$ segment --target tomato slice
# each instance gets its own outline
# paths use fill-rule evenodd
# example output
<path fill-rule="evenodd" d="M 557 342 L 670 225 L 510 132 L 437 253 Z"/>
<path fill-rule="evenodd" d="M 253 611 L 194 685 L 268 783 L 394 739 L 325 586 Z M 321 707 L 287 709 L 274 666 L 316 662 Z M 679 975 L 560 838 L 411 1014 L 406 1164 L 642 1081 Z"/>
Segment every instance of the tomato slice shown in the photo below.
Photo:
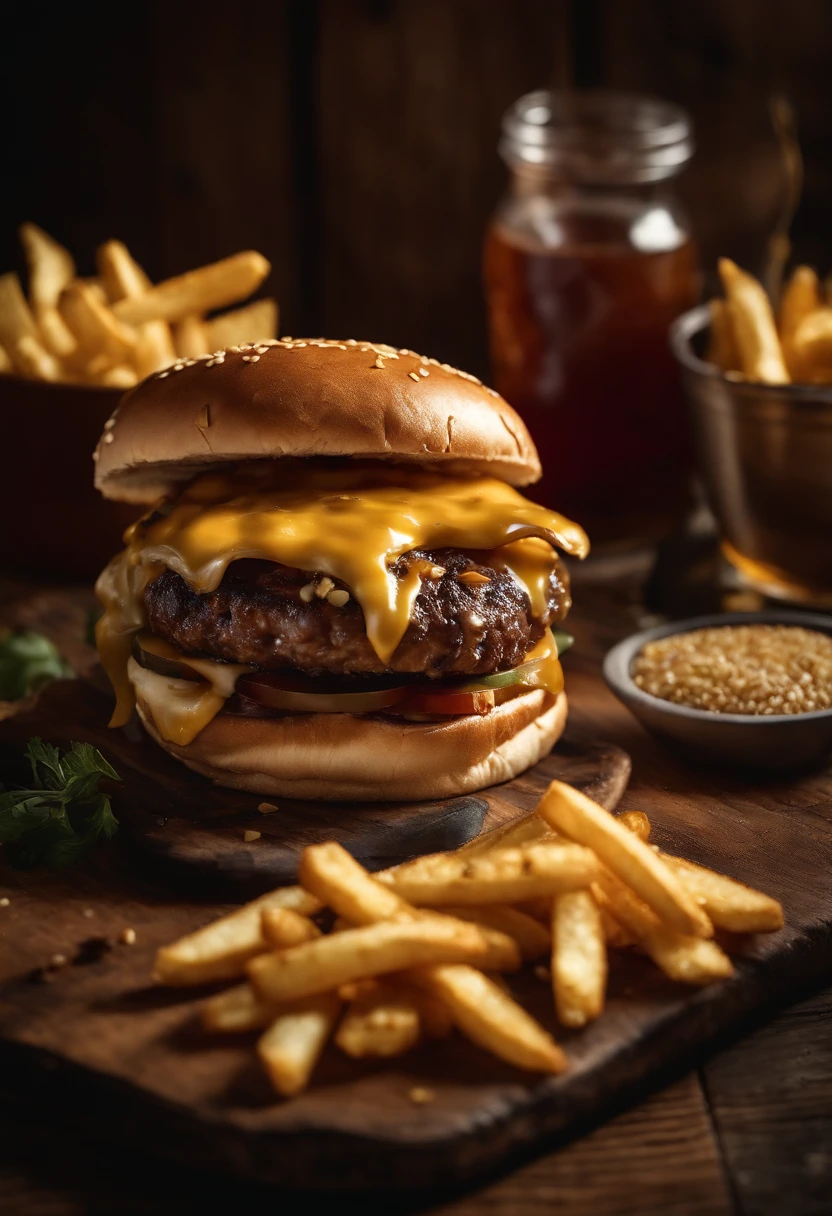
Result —
<path fill-rule="evenodd" d="M 411 692 L 402 706 L 403 711 L 418 713 L 454 716 L 485 715 L 493 709 L 495 704 L 495 695 L 492 689 L 482 689 L 470 691 L 454 690 L 443 690 L 441 688 L 434 691 Z"/>
<path fill-rule="evenodd" d="M 362 688 L 358 691 L 343 692 L 335 691 L 310 691 L 309 685 L 319 687 L 325 681 L 286 676 L 263 674 L 250 674 L 240 678 L 237 683 L 237 690 L 239 694 L 269 708 L 297 712 L 322 713 L 372 713 L 391 707 L 403 699 L 407 691 L 406 687 L 400 685 Z"/>

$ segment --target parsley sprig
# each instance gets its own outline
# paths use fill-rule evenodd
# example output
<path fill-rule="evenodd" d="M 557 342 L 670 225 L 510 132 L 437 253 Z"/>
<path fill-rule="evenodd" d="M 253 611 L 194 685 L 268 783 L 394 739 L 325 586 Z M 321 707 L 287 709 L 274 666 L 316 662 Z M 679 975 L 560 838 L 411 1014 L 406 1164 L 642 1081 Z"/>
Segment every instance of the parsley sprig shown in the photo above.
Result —
<path fill-rule="evenodd" d="M 75 863 L 87 854 L 100 836 L 111 838 L 119 827 L 107 795 L 98 790 L 101 777 L 119 781 L 118 775 L 97 749 L 87 743 L 72 743 L 71 749 L 63 754 L 55 747 L 35 737 L 30 739 L 25 754 L 32 771 L 31 788 L 0 789 L 0 842 L 10 844 L 12 864 L 17 868 L 30 868 L 39 864 L 60 868 Z"/>
<path fill-rule="evenodd" d="M 48 638 L 36 632 L 28 630 L 0 630 L 0 701 L 16 701 L 38 691 L 48 683 L 54 680 L 74 677 L 73 670 L 65 661 L 56 647 Z"/>

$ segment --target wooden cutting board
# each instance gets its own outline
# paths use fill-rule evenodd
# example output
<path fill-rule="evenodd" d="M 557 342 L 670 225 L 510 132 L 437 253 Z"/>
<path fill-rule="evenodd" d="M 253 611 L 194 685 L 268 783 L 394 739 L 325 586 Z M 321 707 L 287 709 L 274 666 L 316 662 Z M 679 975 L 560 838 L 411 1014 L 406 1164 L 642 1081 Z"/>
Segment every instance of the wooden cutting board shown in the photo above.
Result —
<path fill-rule="evenodd" d="M 589 630 L 579 628 L 579 656 L 569 661 L 566 674 L 572 707 L 569 744 L 528 775 L 452 809 L 428 808 L 426 815 L 461 820 L 451 831 L 466 834 L 480 813 L 470 803 L 487 802 L 486 826 L 531 806 L 550 776 L 567 773 L 613 805 L 628 763 L 615 748 L 634 757 L 634 776 L 621 805 L 649 812 L 656 843 L 762 887 L 784 901 L 788 924 L 781 933 L 727 944 L 737 960 L 737 975 L 728 982 L 695 992 L 670 983 L 642 958 L 622 955 L 613 962 L 607 1008 L 601 1019 L 580 1033 L 555 1028 L 549 986 L 528 972 L 510 979 L 515 994 L 565 1045 L 572 1067 L 560 1078 L 538 1078 L 497 1062 L 457 1035 L 387 1064 L 360 1064 L 328 1049 L 308 1092 L 290 1101 L 276 1101 L 254 1059 L 251 1039 L 221 1040 L 204 1035 L 196 1021 L 197 995 L 153 988 L 148 980 L 156 947 L 216 915 L 221 906 L 196 899 L 194 878 L 209 868 L 177 860 L 162 878 L 128 830 L 118 848 L 101 848 L 83 867 L 61 874 L 0 872 L 0 883 L 11 902 L 0 911 L 0 1086 L 9 1093 L 68 1111 L 80 1133 L 113 1136 L 182 1161 L 302 1188 L 406 1190 L 467 1183 L 595 1122 L 696 1061 L 698 1056 L 751 1019 L 796 997 L 832 973 L 832 775 L 828 772 L 764 787 L 684 768 L 648 738 L 602 686 Z M 55 739 L 96 729 L 79 713 L 75 720 L 49 723 Z M 155 793 L 168 811 L 180 795 L 166 764 Z M 196 782 L 209 817 L 217 811 L 210 785 L 179 773 L 176 781 Z M 0 738 L 19 737 L 37 718 L 3 724 Z M 434 1101 L 417 1107 L 408 1095 L 415 1085 L 433 1090 Z M 155 760 L 149 752 L 142 798 L 152 795 Z M 241 809 L 241 827 L 252 808 L 227 794 L 227 815 Z M 71 961 L 55 972 L 38 972 L 57 952 Z M 136 945 L 118 943 L 124 928 L 136 930 Z M 126 743 L 115 762 L 132 771 Z M 376 820 L 356 834 L 377 837 Z M 217 830 L 237 835 L 226 816 Z M 66 692 L 57 689 L 51 702 L 53 712 Z M 373 844 L 365 856 L 389 856 Z M 88 712 L 96 698 L 85 691 Z"/>

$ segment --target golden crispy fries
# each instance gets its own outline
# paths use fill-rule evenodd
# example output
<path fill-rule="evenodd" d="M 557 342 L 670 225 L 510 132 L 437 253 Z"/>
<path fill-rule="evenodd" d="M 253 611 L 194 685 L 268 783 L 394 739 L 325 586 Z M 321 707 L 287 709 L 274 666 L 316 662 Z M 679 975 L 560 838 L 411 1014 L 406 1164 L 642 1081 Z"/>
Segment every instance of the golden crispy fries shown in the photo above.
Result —
<path fill-rule="evenodd" d="M 737 881 L 683 859 L 662 854 L 663 858 L 676 873 L 694 897 L 701 901 L 702 906 L 716 927 L 738 933 L 772 932 L 784 927 L 783 906 L 776 900 Z"/>
<path fill-rule="evenodd" d="M 191 315 L 173 324 L 172 329 L 174 345 L 177 357 L 186 358 L 196 357 L 217 348 L 215 343 L 212 347 L 206 323 L 199 316 Z"/>
<path fill-rule="evenodd" d="M 253 251 L 246 251 L 157 284 L 139 296 L 119 301 L 112 308 L 118 319 L 127 325 L 136 326 L 153 320 L 179 321 L 188 316 L 222 308 L 245 297 L 258 287 L 270 272 L 270 264 L 262 255 Z"/>
<path fill-rule="evenodd" d="M 742 271 L 730 259 L 720 258 L 719 270 L 726 296 L 731 306 L 734 332 L 740 359 L 740 369 L 748 378 L 762 383 L 787 384 L 790 378 L 783 357 L 771 307 L 764 290 L 756 279 Z"/>
<path fill-rule="evenodd" d="M 825 383 L 832 380 L 832 308 L 824 307 L 816 310 L 806 316 L 801 320 L 791 338 L 792 356 L 800 368 L 801 377 L 804 381 L 814 383 Z"/>
<path fill-rule="evenodd" d="M 639 838 L 645 842 L 649 840 L 651 828 L 648 816 L 644 812 L 638 811 L 625 812 L 618 816 L 619 821 L 623 824 Z"/>
<path fill-rule="evenodd" d="M 638 943 L 669 978 L 688 984 L 703 985 L 733 975 L 733 968 L 729 958 L 714 941 L 682 934 L 667 927 L 643 901 L 611 872 L 603 870 L 599 882 L 593 885 L 593 893 L 603 908 L 607 906 L 616 919 L 636 937 Z"/>
<path fill-rule="evenodd" d="M 99 352 L 116 363 L 131 358 L 136 347 L 137 337 L 135 331 L 117 320 L 106 304 L 101 302 L 89 284 L 76 279 L 62 294 L 60 305 L 61 316 L 76 339 L 82 351 L 92 353 Z"/>
<path fill-rule="evenodd" d="M 483 958 L 486 948 L 482 935 L 474 925 L 436 916 L 412 921 L 383 922 L 346 930 L 275 953 L 264 954 L 251 960 L 247 967 L 248 975 L 256 991 L 263 999 L 278 1002 L 291 1001 L 335 988 L 351 981 L 430 964 L 477 961 Z"/>
<path fill-rule="evenodd" d="M 388 981 L 375 983 L 362 989 L 349 1006 L 339 1026 L 335 1039 L 338 1046 L 352 1058 L 391 1057 L 403 1054 L 417 1043 L 421 1034 L 421 1017 L 418 1003 L 405 988 Z"/>
<path fill-rule="evenodd" d="M 207 1030 L 225 1033 L 238 1033 L 261 1029 L 269 1025 L 277 1017 L 278 1009 L 274 1004 L 263 1001 L 255 993 L 251 985 L 246 982 L 221 992 L 209 999 L 202 1005 L 201 1014 L 203 1025 Z"/>
<path fill-rule="evenodd" d="M 126 365 L 116 365 L 103 369 L 95 378 L 96 382 L 103 386 L 121 389 L 128 389 L 136 384 L 138 378 L 133 368 Z"/>
<path fill-rule="evenodd" d="M 76 270 L 74 260 L 67 250 L 34 223 L 25 223 L 20 226 L 19 234 L 28 265 L 29 296 L 36 315 L 41 308 L 54 309 L 57 305 L 61 294 L 75 276 Z"/>
<path fill-rule="evenodd" d="M 61 377 L 61 370 L 60 365 L 38 340 L 27 334 L 23 334 L 18 340 L 13 349 L 13 355 L 16 368 L 20 373 L 29 378 L 46 381 L 58 381 Z"/>
<path fill-rule="evenodd" d="M 474 968 L 461 966 L 439 966 L 415 973 L 418 981 L 422 982 L 448 1006 L 455 1023 L 473 1042 L 518 1067 L 534 1071 L 560 1073 L 568 1067 L 565 1055 L 550 1035 L 497 984 Z"/>
<path fill-rule="evenodd" d="M 290 908 L 275 906 L 268 906 L 263 908 L 261 915 L 261 930 L 263 938 L 272 948 L 285 949 L 322 936 L 321 931 L 312 920 Z"/>
<path fill-rule="evenodd" d="M 596 1018 L 603 1010 L 607 976 L 606 942 L 599 908 L 589 889 L 564 893 L 556 897 L 553 904 L 551 965 L 553 990 L 558 1017 L 563 1026 L 579 1027 Z"/>
<path fill-rule="evenodd" d="M 338 1020 L 342 1003 L 335 992 L 327 992 L 298 1003 L 291 1008 L 281 1011 L 257 1044 L 258 1055 L 276 1091 L 286 1097 L 294 1096 L 305 1088 Z"/>
<path fill-rule="evenodd" d="M 607 905 L 599 908 L 605 939 L 608 947 L 615 949 L 624 949 L 635 945 L 637 940 L 634 935 L 627 931 L 615 918 Z"/>
<path fill-rule="evenodd" d="M 449 903 L 508 903 L 527 898 L 586 886 L 595 876 L 597 865 L 595 858 L 589 850 L 565 842 L 553 841 L 506 849 L 495 849 L 481 855 L 436 854 L 420 858 L 397 868 L 389 877 L 394 889 L 412 904 L 433 906 Z"/>
<path fill-rule="evenodd" d="M 70 367 L 74 362 L 79 349 L 77 340 L 64 321 L 57 307 L 39 307 L 37 314 L 37 321 L 44 344 L 53 355 L 59 359 L 69 361 Z"/>
<path fill-rule="evenodd" d="M 783 928 L 784 920 L 782 905 L 775 899 L 728 877 L 679 857 L 661 852 L 660 857 L 675 873 L 697 901 L 716 927 L 739 933 L 771 932 Z M 630 812 L 619 817 L 631 831 L 640 832 L 642 820 L 647 821 L 647 816 L 640 812 Z"/>
<path fill-rule="evenodd" d="M 821 307 L 821 297 L 819 281 L 816 272 L 808 266 L 798 266 L 793 273 L 784 291 L 780 307 L 779 326 L 780 337 L 783 353 L 788 369 L 793 380 L 799 380 L 804 376 L 803 360 L 795 346 L 795 337 L 800 326 L 804 319 Z"/>
<path fill-rule="evenodd" d="M 277 335 L 278 319 L 277 301 L 268 297 L 251 303 L 241 308 L 210 319 L 206 324 L 209 345 L 204 349 L 211 350 L 275 339 Z"/>
<path fill-rule="evenodd" d="M 236 978 L 245 974 L 246 962 L 269 948 L 261 933 L 261 915 L 265 907 L 288 907 L 308 917 L 321 910 L 321 904 L 315 897 L 298 887 L 288 887 L 276 890 L 253 901 L 160 949 L 156 955 L 154 977 L 159 983 L 172 986 L 189 986 Z"/>
<path fill-rule="evenodd" d="M 551 942 L 550 934 L 540 922 L 519 909 L 501 905 L 469 906 L 461 905 L 437 909 L 443 914 L 470 921 L 481 926 L 507 935 L 516 942 L 523 960 L 532 961 L 542 958 L 549 953 Z"/>
<path fill-rule="evenodd" d="M 734 329 L 734 324 L 731 306 L 727 301 L 717 298 L 709 302 L 710 322 L 706 360 L 725 371 L 738 369 L 740 360 Z"/>
<path fill-rule="evenodd" d="M 467 965 L 422 968 L 412 974 L 449 1009 L 455 1023 L 473 1040 L 508 1062 L 534 1071 L 559 1072 L 566 1066 L 565 1058 L 550 1035 L 506 994 L 496 981 Z M 366 924 L 415 911 L 406 901 L 369 874 L 338 844 L 331 842 L 305 849 L 299 875 L 304 886 L 337 912 L 355 923 Z"/>
<path fill-rule="evenodd" d="M 0 274 L 0 342 L 8 354 L 15 369 L 27 375 L 25 355 L 22 361 L 17 352 L 17 347 L 21 338 L 30 338 L 39 343 L 39 335 L 36 323 L 22 290 L 18 276 L 14 273 Z"/>
<path fill-rule="evenodd" d="M 562 834 L 593 850 L 604 864 L 637 893 L 670 926 L 680 932 L 704 937 L 713 934 L 711 923 L 677 878 L 646 844 L 635 836 L 606 810 L 572 787 L 554 780 L 550 785 L 540 804 L 539 813 Z"/>
<path fill-rule="evenodd" d="M 98 269 L 110 303 L 141 296 L 152 287 L 151 281 L 142 268 L 133 258 L 124 243 L 112 240 L 100 246 L 97 252 Z M 176 355 L 169 325 L 164 321 L 150 321 L 138 328 L 134 360 L 139 377 L 144 377 L 173 363 Z"/>

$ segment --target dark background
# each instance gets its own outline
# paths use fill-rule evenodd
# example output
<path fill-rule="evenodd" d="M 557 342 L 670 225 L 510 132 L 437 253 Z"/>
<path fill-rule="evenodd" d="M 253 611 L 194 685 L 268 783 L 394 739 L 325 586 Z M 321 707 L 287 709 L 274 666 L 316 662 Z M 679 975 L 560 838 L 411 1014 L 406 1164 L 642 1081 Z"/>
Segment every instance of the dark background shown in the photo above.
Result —
<path fill-rule="evenodd" d="M 281 332 L 365 337 L 413 347 L 482 373 L 487 365 L 480 277 L 481 233 L 505 179 L 496 151 L 500 115 L 517 95 L 553 81 L 556 63 L 568 58 L 575 83 L 652 91 L 688 106 L 697 127 L 698 154 L 683 184 L 708 267 L 718 253 L 728 253 L 755 270 L 782 199 L 783 175 L 767 109 L 772 93 L 784 90 L 798 111 L 808 176 L 794 231 L 796 253 L 826 269 L 832 188 L 830 69 L 832 62 L 832 7 L 827 0 L 530 0 L 252 0 L 244 6 L 157 0 L 128 6 L 106 3 L 6 5 L 0 42 L 1 109 L 0 270 L 19 265 L 15 227 L 33 218 L 68 245 L 89 274 L 95 245 L 111 235 L 123 238 L 155 279 L 250 246 L 262 250 L 275 264 L 270 285 L 282 308 Z"/>

